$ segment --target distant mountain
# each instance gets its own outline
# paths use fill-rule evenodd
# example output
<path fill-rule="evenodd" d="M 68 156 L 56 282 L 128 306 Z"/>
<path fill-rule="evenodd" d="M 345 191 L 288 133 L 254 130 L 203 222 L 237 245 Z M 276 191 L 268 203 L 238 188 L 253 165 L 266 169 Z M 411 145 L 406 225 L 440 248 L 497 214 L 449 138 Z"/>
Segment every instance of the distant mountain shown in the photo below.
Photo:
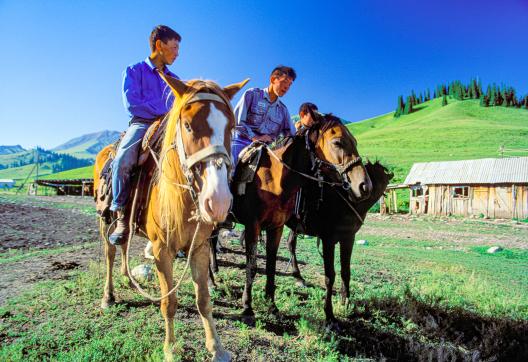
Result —
<path fill-rule="evenodd" d="M 54 151 L 59 153 L 68 154 L 78 158 L 82 158 L 95 159 L 96 154 L 103 148 L 109 144 L 113 143 L 120 137 L 120 132 L 107 130 L 104 131 L 83 135 L 68 141 L 67 142 L 52 149 Z"/>
<path fill-rule="evenodd" d="M 0 155 L 14 154 L 26 151 L 24 148 L 19 145 L 15 145 L 13 146 L 0 146 Z"/>

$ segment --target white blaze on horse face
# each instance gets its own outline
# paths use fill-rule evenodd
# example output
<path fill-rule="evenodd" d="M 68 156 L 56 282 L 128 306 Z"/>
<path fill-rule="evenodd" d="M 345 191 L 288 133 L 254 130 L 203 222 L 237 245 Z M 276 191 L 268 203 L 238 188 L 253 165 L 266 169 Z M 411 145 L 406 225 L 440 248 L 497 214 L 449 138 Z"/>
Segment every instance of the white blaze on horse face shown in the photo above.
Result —
<path fill-rule="evenodd" d="M 213 222 L 220 222 L 224 221 L 228 214 L 232 199 L 232 196 L 229 190 L 227 167 L 224 161 L 219 168 L 215 160 L 206 160 L 205 179 L 203 189 L 200 195 L 200 206 L 202 213 L 205 217 L 206 221 Z M 214 102 L 211 102 L 209 115 L 207 121 L 213 132 L 210 138 L 210 145 L 224 145 L 224 134 L 228 120 L 224 113 L 219 110 Z"/>

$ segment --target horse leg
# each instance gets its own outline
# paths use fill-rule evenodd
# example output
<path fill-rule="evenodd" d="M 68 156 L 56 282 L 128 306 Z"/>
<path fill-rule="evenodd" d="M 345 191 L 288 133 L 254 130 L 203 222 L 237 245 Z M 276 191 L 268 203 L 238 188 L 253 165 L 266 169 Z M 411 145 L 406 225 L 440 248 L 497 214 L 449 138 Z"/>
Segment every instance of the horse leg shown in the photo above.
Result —
<path fill-rule="evenodd" d="M 332 292 L 333 286 L 335 279 L 334 258 L 335 248 L 335 243 L 331 240 L 323 240 L 323 253 L 325 276 L 325 284 L 326 288 L 325 305 L 324 310 L 325 310 L 327 330 L 334 331 L 338 331 L 338 324 L 333 312 L 332 299 Z"/>
<path fill-rule="evenodd" d="M 257 245 L 258 237 L 260 232 L 259 225 L 245 226 L 246 261 L 246 280 L 242 300 L 244 309 L 242 313 L 243 319 L 246 324 L 254 324 L 254 313 L 252 309 L 252 286 L 257 270 L 257 262 L 256 258 L 257 252 Z"/>
<path fill-rule="evenodd" d="M 245 247 L 246 243 L 245 239 L 246 237 L 246 233 L 245 228 L 241 233 L 239 237 L 240 246 L 243 248 Z"/>
<path fill-rule="evenodd" d="M 121 244 L 121 262 L 120 271 L 122 275 L 127 276 L 128 276 L 126 265 L 127 252 L 127 248 L 128 242 L 124 242 L 126 243 Z"/>
<path fill-rule="evenodd" d="M 167 294 L 173 287 L 173 266 L 172 266 L 174 257 L 170 253 L 167 247 L 159 242 L 153 243 L 154 248 L 155 262 L 157 269 L 158 277 L 160 285 L 160 291 L 161 295 Z M 169 296 L 162 299 L 161 302 L 160 309 L 165 321 L 165 328 L 164 353 L 166 361 L 173 361 L 173 347 L 175 343 L 174 326 L 174 317 L 177 305 L 177 301 L 174 293 Z"/>
<path fill-rule="evenodd" d="M 115 304 L 114 289 L 112 273 L 113 273 L 113 266 L 115 258 L 116 250 L 116 246 L 112 245 L 107 241 L 104 242 L 105 250 L 106 274 L 106 278 L 103 297 L 101 301 L 101 308 L 105 309 L 106 308 L 114 304 Z"/>
<path fill-rule="evenodd" d="M 301 287 L 306 287 L 305 281 L 301 275 L 297 260 L 296 254 L 297 234 L 294 230 L 290 230 L 289 236 L 287 240 L 287 244 L 291 259 L 292 271 L 292 275 L 296 280 L 296 284 Z"/>
<path fill-rule="evenodd" d="M 340 294 L 341 294 L 341 303 L 344 305 L 349 302 L 350 294 L 350 274 L 351 257 L 354 239 L 354 235 L 350 238 L 346 238 L 340 242 L 340 254 L 341 276 L 342 282 Z"/>
<path fill-rule="evenodd" d="M 266 229 L 266 272 L 267 278 L 265 291 L 266 297 L 271 304 L 270 307 L 270 312 L 277 315 L 278 311 L 274 301 L 275 287 L 276 259 L 281 237 L 282 236 L 283 226 L 273 229 Z"/>
<path fill-rule="evenodd" d="M 197 249 L 193 251 L 191 262 L 191 272 L 195 290 L 197 307 L 204 326 L 206 338 L 206 347 L 213 356 L 213 361 L 231 361 L 231 354 L 225 350 L 220 340 L 216 330 L 214 321 L 212 317 L 212 309 L 210 301 L 210 296 L 208 287 L 209 251 L 209 243 L 205 243 Z"/>

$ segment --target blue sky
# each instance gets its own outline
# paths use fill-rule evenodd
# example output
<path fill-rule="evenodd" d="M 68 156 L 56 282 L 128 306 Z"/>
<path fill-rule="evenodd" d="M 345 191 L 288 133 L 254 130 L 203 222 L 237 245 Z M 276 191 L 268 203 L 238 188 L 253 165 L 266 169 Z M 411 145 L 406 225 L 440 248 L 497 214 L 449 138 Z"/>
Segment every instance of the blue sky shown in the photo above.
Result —
<path fill-rule="evenodd" d="M 182 34 L 180 56 L 170 68 L 183 79 L 201 78 L 212 79 L 225 86 L 250 76 L 252 88 L 267 86 L 270 70 L 279 63 L 294 66 L 299 77 L 283 100 L 293 115 L 303 101 L 313 101 L 323 112 L 332 112 L 350 121 L 357 121 L 392 111 L 399 94 L 408 94 L 413 88 L 418 92 L 439 83 L 459 79 L 465 82 L 478 75 L 484 82 L 504 82 L 512 85 L 522 94 L 528 94 L 528 55 L 527 38 L 528 0 L 479 1 L 448 0 L 431 2 L 406 0 L 316 1 L 101 1 L 64 1 L 0 0 L 0 42 L 3 51 L 0 60 L 0 145 L 20 144 L 25 147 L 39 146 L 52 148 L 76 136 L 105 129 L 124 130 L 129 122 L 121 100 L 121 73 L 127 65 L 143 60 L 149 54 L 148 35 L 155 24 L 167 24 Z"/>

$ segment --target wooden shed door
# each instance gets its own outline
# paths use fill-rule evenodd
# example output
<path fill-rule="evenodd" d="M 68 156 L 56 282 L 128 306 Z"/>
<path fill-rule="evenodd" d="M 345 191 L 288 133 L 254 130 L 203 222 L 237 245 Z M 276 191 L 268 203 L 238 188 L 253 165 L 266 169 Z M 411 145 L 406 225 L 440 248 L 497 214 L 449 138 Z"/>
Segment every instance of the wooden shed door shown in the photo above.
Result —
<path fill-rule="evenodd" d="M 472 208 L 472 214 L 477 215 L 483 214 L 484 216 L 488 216 L 488 198 L 489 196 L 488 187 L 473 187 Z"/>
<path fill-rule="evenodd" d="M 511 188 L 507 187 L 495 187 L 494 214 L 494 218 L 508 218 L 512 217 L 512 208 L 511 201 L 512 197 L 511 192 Z"/>

